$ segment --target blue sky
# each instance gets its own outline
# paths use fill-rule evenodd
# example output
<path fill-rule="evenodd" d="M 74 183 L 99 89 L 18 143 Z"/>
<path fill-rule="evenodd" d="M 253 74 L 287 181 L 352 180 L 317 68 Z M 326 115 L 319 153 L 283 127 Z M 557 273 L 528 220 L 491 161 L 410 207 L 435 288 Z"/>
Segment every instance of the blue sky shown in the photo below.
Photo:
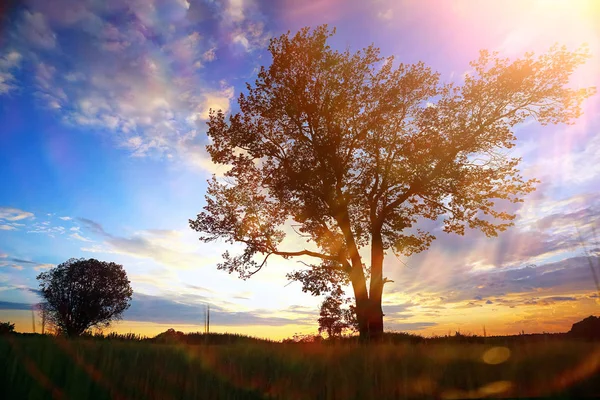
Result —
<path fill-rule="evenodd" d="M 301 293 L 298 283 L 286 286 L 285 274 L 299 265 L 291 261 L 273 263 L 268 270 L 244 282 L 215 269 L 225 244 L 201 244 L 186 222 L 202 209 L 207 178 L 224 170 L 211 163 L 204 149 L 207 113 L 211 107 L 235 112 L 237 98 L 260 66 L 270 64 L 266 46 L 270 37 L 324 23 L 337 28 L 332 47 L 358 49 L 372 43 L 404 63 L 423 61 L 442 74 L 442 80 L 459 82 L 480 49 L 487 48 L 515 58 L 527 51 L 543 52 L 556 42 L 575 48 L 586 43 L 593 56 L 570 83 L 578 88 L 600 84 L 600 8 L 595 1 L 458 1 L 226 0 L 135 0 L 129 1 L 29 0 L 6 14 L 0 39 L 0 317 L 18 319 L 20 330 L 27 330 L 25 305 L 38 301 L 33 289 L 38 272 L 73 257 L 92 257 L 124 264 L 137 294 L 119 329 L 155 333 L 174 325 L 189 330 L 201 329 L 203 303 L 213 303 L 215 328 L 278 338 L 315 330 L 319 299 Z M 460 326 L 475 330 L 483 324 L 505 334 L 523 329 L 564 330 L 573 322 L 596 311 L 598 300 L 574 233 L 577 225 L 589 243 L 600 212 L 600 104 L 597 94 L 584 104 L 585 113 L 574 126 L 520 125 L 515 153 L 522 156 L 525 176 L 541 178 L 542 184 L 517 210 L 517 225 L 493 241 L 471 231 L 464 237 L 441 236 L 428 252 L 403 260 L 386 258 L 386 274 L 396 282 L 386 287 L 385 305 L 388 327 L 441 334 Z"/>

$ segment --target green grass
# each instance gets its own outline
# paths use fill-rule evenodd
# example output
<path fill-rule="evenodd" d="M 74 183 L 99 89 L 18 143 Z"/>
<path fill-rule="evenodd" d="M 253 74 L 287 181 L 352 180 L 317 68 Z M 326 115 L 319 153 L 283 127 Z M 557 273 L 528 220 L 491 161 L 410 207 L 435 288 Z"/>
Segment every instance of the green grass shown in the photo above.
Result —
<path fill-rule="evenodd" d="M 540 396 L 573 397 L 600 395 L 600 344 L 565 340 L 521 342 L 510 345 L 510 357 L 502 363 L 502 358 L 486 357 L 499 364 L 485 364 L 483 354 L 497 344 L 449 343 L 389 344 L 366 346 L 356 344 L 286 344 L 262 342 L 245 342 L 217 345 L 195 345 L 133 341 L 79 339 L 75 340 L 37 335 L 4 335 L 0 340 L 0 399 L 45 399 L 49 398 L 84 399 L 251 399 L 271 398 L 292 399 L 358 399 L 502 397 Z M 508 355 L 505 350 L 496 354 Z"/>

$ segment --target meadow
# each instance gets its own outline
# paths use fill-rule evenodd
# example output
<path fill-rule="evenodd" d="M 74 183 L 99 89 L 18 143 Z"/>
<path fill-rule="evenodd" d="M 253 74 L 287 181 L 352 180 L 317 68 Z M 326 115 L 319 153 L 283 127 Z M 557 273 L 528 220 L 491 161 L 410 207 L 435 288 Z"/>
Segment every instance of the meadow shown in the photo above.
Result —
<path fill-rule="evenodd" d="M 69 339 L 46 335 L 11 334 L 0 337 L 0 397 L 5 399 L 346 399 L 533 397 L 576 398 L 600 395 L 600 343 L 574 340 L 564 337 L 513 340 L 498 338 L 479 338 L 475 340 L 398 340 L 369 346 L 351 341 L 311 343 L 278 343 L 225 335 L 212 335 L 202 342 L 202 335 L 196 335 L 196 344 L 181 340 L 143 340 L 139 337 L 99 339 L 89 338 Z"/>

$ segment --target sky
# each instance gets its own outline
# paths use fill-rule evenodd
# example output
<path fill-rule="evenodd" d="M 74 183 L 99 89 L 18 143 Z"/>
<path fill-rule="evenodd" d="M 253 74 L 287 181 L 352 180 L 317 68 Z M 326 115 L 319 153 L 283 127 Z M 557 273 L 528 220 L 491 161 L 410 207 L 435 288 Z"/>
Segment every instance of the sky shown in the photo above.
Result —
<path fill-rule="evenodd" d="M 540 55 L 556 42 L 574 49 L 586 44 L 592 56 L 571 78 L 571 87 L 600 86 L 600 3 L 593 0 L 422 1 L 412 0 L 279 0 L 28 0 L 7 11 L 0 29 L 0 321 L 14 321 L 18 331 L 40 330 L 39 322 L 32 322 L 31 305 L 38 302 L 36 275 L 70 258 L 95 258 L 124 265 L 134 290 L 132 305 L 112 330 L 153 335 L 171 328 L 188 332 L 202 330 L 205 306 L 211 303 L 211 330 L 278 339 L 317 331 L 318 306 L 323 299 L 302 293 L 300 284 L 287 282 L 285 274 L 303 266 L 294 260 L 270 262 L 269 267 L 246 282 L 215 268 L 228 244 L 200 242 L 187 223 L 204 207 L 207 178 L 224 173 L 224 167 L 213 164 L 206 152 L 206 120 L 210 108 L 234 113 L 246 82 L 253 82 L 260 66 L 271 63 L 266 47 L 271 37 L 326 23 L 338 31 L 331 41 L 333 48 L 357 50 L 372 43 L 404 63 L 424 62 L 441 74 L 442 81 L 460 83 L 481 48 L 515 59 L 530 50 Z M 586 100 L 583 115 L 575 125 L 541 126 L 531 122 L 517 127 L 514 154 L 521 157 L 523 175 L 541 180 L 537 190 L 516 207 L 516 225 L 492 240 L 473 230 L 462 236 L 443 234 L 438 223 L 425 224 L 438 238 L 426 252 L 403 259 L 386 257 L 384 274 L 395 282 L 385 285 L 384 308 L 386 329 L 432 335 L 453 332 L 499 334 L 567 331 L 573 323 L 600 310 L 600 299 L 593 282 L 588 260 L 598 263 L 600 227 L 600 94 Z"/>

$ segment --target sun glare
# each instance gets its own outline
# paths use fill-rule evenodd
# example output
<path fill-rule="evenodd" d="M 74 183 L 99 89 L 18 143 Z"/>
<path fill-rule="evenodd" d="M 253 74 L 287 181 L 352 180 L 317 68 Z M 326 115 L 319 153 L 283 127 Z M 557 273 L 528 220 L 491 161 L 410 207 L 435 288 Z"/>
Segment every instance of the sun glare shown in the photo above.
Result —
<path fill-rule="evenodd" d="M 0 2 L 0 361 L 1 398 L 151 399 L 276 398 L 296 399 L 395 398 L 580 397 L 600 394 L 600 129 L 600 0 L 33 0 Z"/>

